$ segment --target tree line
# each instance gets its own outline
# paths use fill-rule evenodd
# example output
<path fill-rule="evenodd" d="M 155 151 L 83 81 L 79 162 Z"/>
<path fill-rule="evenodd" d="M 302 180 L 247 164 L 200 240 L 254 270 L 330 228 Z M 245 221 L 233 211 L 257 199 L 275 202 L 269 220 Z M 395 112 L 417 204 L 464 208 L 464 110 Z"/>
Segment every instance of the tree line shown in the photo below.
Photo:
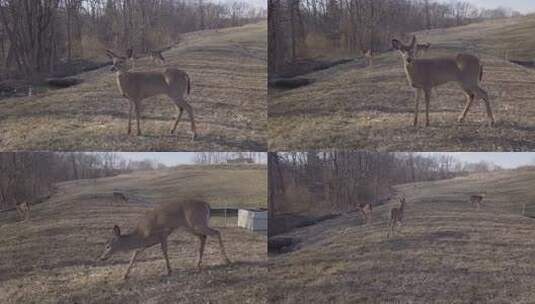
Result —
<path fill-rule="evenodd" d="M 164 166 L 151 160 L 133 161 L 128 160 L 115 153 L 81 153 L 23 152 L 6 152 L 0 154 L 0 210 L 11 208 L 18 202 L 27 201 L 32 202 L 48 196 L 52 193 L 54 184 L 60 182 L 72 180 L 97 178 L 127 173 L 137 170 L 147 170 Z"/>
<path fill-rule="evenodd" d="M 360 54 L 368 50 L 375 52 L 389 49 L 392 37 L 408 38 L 406 34 L 414 31 L 437 28 L 444 28 L 463 25 L 489 18 L 502 18 L 520 14 L 509 9 L 499 8 L 493 10 L 485 9 L 479 9 L 467 1 L 452 0 L 447 3 L 427 0 L 269 0 L 269 60 L 270 75 L 281 72 L 289 62 L 335 51 L 341 51 L 347 53 Z"/>
<path fill-rule="evenodd" d="M 200 30 L 238 26 L 265 17 L 267 11 L 250 5 L 244 0 L 228 1 L 224 3 L 216 3 L 204 0 L 2 0 L 0 4 L 0 60 L 1 64 L 0 75 L 1 79 L 22 77 L 32 82 L 37 82 L 47 75 L 54 74 L 62 66 L 76 59 L 91 59 L 102 55 L 105 47 L 122 51 L 132 47 L 135 53 L 142 54 L 152 49 L 157 49 L 169 46 L 179 42 L 182 33 Z"/>
<path fill-rule="evenodd" d="M 266 153 L 262 152 L 195 152 L 193 159 L 193 163 L 203 165 L 208 165 L 223 164 L 229 161 L 234 160 L 250 160 L 256 164 L 265 164 L 267 160 L 266 159 Z"/>
<path fill-rule="evenodd" d="M 356 207 L 359 202 L 371 202 L 380 203 L 390 198 L 393 194 L 393 185 L 414 182 L 439 180 L 467 174 L 469 172 L 484 172 L 501 169 L 498 166 L 484 162 L 476 164 L 463 163 L 450 155 L 446 154 L 390 153 L 354 151 L 316 152 L 269 153 L 269 174 L 268 178 L 269 188 L 269 205 L 272 215 L 318 209 L 349 210 Z"/>

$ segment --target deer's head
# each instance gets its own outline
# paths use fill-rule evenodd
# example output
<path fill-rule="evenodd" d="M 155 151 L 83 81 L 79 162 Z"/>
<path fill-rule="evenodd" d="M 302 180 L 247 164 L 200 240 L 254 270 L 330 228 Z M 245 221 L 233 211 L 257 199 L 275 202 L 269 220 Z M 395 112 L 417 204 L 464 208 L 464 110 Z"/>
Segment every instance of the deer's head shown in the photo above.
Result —
<path fill-rule="evenodd" d="M 127 59 L 126 57 L 116 55 L 116 54 L 109 50 L 106 50 L 106 54 L 111 60 L 112 58 L 112 66 L 110 70 L 110 71 L 114 72 L 121 71 L 126 71 L 128 70 Z"/>
<path fill-rule="evenodd" d="M 119 251 L 122 249 L 121 243 L 121 237 L 122 237 L 120 229 L 116 224 L 113 229 L 113 233 L 112 237 L 106 244 L 102 253 L 100 257 L 100 260 L 105 260 L 109 258 L 110 256 Z"/>
<path fill-rule="evenodd" d="M 404 61 L 409 62 L 416 57 L 416 52 L 417 50 L 416 45 L 417 45 L 415 36 L 413 36 L 412 40 L 410 45 L 406 45 L 404 44 L 400 41 L 396 39 L 393 39 L 392 42 L 393 49 L 398 50 L 401 54 Z"/>

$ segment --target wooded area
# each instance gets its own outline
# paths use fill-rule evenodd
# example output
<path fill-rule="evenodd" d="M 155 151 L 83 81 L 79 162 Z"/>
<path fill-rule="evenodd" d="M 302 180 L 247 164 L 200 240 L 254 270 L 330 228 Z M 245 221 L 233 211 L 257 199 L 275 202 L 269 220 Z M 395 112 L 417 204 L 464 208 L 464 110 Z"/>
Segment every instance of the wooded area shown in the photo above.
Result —
<path fill-rule="evenodd" d="M 392 153 L 345 151 L 335 152 L 309 152 L 269 153 L 269 207 L 273 215 L 286 213 L 295 209 L 318 208 L 337 210 L 349 210 L 355 208 L 359 202 L 369 202 L 380 203 L 391 197 L 393 193 L 392 186 L 398 184 L 445 179 L 467 174 L 469 172 L 484 172 L 501 169 L 495 165 L 484 162 L 473 164 L 466 164 L 459 161 L 450 155 L 444 154 Z"/>
<path fill-rule="evenodd" d="M 29 201 L 30 203 L 50 195 L 53 190 L 53 185 L 58 182 L 81 179 L 87 179 L 112 176 L 137 170 L 146 170 L 164 166 L 151 160 L 133 161 L 127 160 L 115 153 L 62 153 L 40 152 L 8 152 L 0 154 L 0 210 L 14 207 L 16 202 Z"/>
<path fill-rule="evenodd" d="M 520 14 L 505 8 L 500 8 L 493 10 L 479 9 L 466 1 L 437 2 L 428 0 L 269 0 L 269 61 L 270 77 L 281 71 L 290 62 L 340 52 L 350 54 L 361 55 L 368 50 L 375 52 L 383 51 L 390 48 L 390 42 L 393 37 L 404 38 L 410 32 L 427 29 L 453 27 L 491 18 L 502 18 Z"/>
<path fill-rule="evenodd" d="M 252 160 L 255 164 L 265 164 L 267 161 L 265 152 L 196 152 L 192 161 L 196 164 L 206 165 L 223 164 L 228 162 L 226 161 L 237 160 L 244 160 L 248 159 Z"/>
<path fill-rule="evenodd" d="M 2 0 L 0 4 L 0 60 L 1 64 L 0 75 L 1 80 L 20 78 L 37 84 L 46 76 L 63 73 L 74 60 L 88 60 L 104 56 L 104 50 L 108 48 L 123 52 L 130 48 L 139 56 L 154 50 L 174 45 L 180 41 L 180 34 L 198 30 L 221 28 L 242 25 L 266 16 L 267 10 L 250 5 L 244 0 L 229 1 L 223 4 L 202 0 Z"/>

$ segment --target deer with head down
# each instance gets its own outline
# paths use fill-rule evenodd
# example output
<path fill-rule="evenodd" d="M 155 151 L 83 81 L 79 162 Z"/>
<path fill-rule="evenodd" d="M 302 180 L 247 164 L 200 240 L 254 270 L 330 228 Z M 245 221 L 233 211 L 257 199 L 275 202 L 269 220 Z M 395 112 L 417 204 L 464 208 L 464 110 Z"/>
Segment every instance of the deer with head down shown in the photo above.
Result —
<path fill-rule="evenodd" d="M 127 279 L 137 257 L 144 249 L 160 244 L 165 261 L 168 274 L 172 273 L 167 252 L 167 240 L 169 235 L 175 230 L 181 228 L 188 232 L 197 236 L 200 240 L 199 257 L 197 265 L 201 271 L 202 260 L 207 236 L 214 236 L 218 238 L 221 253 L 227 265 L 231 263 L 226 254 L 223 242 L 219 231 L 209 227 L 210 207 L 208 203 L 200 200 L 190 199 L 183 201 L 162 205 L 148 212 L 138 223 L 135 229 L 129 233 L 123 234 L 117 225 L 114 226 L 112 238 L 106 244 L 104 250 L 100 256 L 100 260 L 106 260 L 112 255 L 119 252 L 134 250 L 128 267 L 124 275 L 124 279 Z"/>
<path fill-rule="evenodd" d="M 186 101 L 185 96 L 190 94 L 191 88 L 191 82 L 187 73 L 178 69 L 168 68 L 163 71 L 143 72 L 129 72 L 126 58 L 117 55 L 108 49 L 107 54 L 113 61 L 113 65 L 111 71 L 116 72 L 116 80 L 120 93 L 129 100 L 130 104 L 128 126 L 128 134 L 131 134 L 131 129 L 132 111 L 134 110 L 136 115 L 137 129 L 137 135 L 141 136 L 140 122 L 142 101 L 150 97 L 160 95 L 167 95 L 173 102 L 177 111 L 177 117 L 169 133 L 174 134 L 185 109 L 188 113 L 191 121 L 192 140 L 196 139 L 197 133 L 194 118 L 193 110 L 189 103 Z"/>

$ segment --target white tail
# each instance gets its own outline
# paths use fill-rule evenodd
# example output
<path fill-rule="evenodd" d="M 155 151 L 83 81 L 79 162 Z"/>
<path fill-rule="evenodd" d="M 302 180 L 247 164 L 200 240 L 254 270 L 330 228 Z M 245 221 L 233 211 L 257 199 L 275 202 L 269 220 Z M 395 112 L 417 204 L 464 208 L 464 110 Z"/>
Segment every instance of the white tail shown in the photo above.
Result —
<path fill-rule="evenodd" d="M 191 90 L 191 84 L 190 79 L 186 72 L 176 69 L 168 68 L 161 72 L 129 72 L 125 58 L 117 55 L 107 49 L 107 54 L 113 61 L 112 71 L 116 72 L 117 83 L 120 93 L 130 101 L 128 128 L 128 134 L 131 134 L 131 128 L 132 112 L 134 109 L 136 113 L 137 131 L 137 136 L 141 135 L 140 123 L 141 101 L 147 98 L 158 95 L 167 95 L 173 102 L 177 111 L 177 117 L 170 133 L 174 135 L 184 109 L 188 112 L 191 121 L 192 141 L 197 135 L 193 112 L 193 109 L 185 99 L 185 95 L 189 95 Z"/>
<path fill-rule="evenodd" d="M 105 260 L 115 253 L 135 249 L 123 279 L 127 278 L 138 254 L 147 248 L 160 244 L 167 268 L 168 274 L 171 274 L 171 269 L 167 253 L 167 241 L 168 235 L 178 228 L 184 228 L 184 230 L 193 234 L 199 237 L 200 243 L 198 266 L 200 271 L 207 236 L 214 236 L 218 237 L 221 253 L 228 265 L 230 261 L 227 257 L 221 236 L 219 231 L 209 227 L 210 207 L 208 203 L 198 200 L 186 200 L 181 202 L 162 205 L 152 210 L 144 217 L 139 222 L 135 230 L 127 234 L 122 234 L 120 228 L 116 225 L 113 229 L 113 236 L 106 245 L 100 259 Z"/>
<path fill-rule="evenodd" d="M 18 202 L 16 203 L 16 207 L 17 213 L 21 221 L 25 221 L 24 222 L 30 219 L 30 205 L 28 204 L 29 203 L 25 201 L 23 202 Z"/>
<path fill-rule="evenodd" d="M 405 45 L 397 39 L 392 40 L 393 48 L 400 52 L 409 84 L 416 89 L 416 100 L 415 115 L 413 124 L 415 127 L 418 123 L 419 101 L 422 91 L 424 92 L 426 105 L 426 126 L 429 126 L 429 107 L 432 88 L 450 82 L 457 82 L 465 93 L 467 98 L 467 102 L 465 108 L 458 119 L 459 123 L 463 122 L 473 102 L 475 97 L 481 98 L 485 103 L 490 127 L 495 124 L 487 92 L 482 89 L 479 84 L 483 75 L 483 68 L 478 58 L 472 55 L 460 53 L 454 58 L 416 59 L 416 39 L 414 36 L 410 45 Z"/>
<path fill-rule="evenodd" d="M 387 238 L 389 238 L 391 233 L 393 235 L 395 226 L 397 225 L 401 226 L 402 224 L 403 218 L 404 208 L 406 201 L 407 200 L 403 197 L 399 199 L 401 204 L 399 208 L 392 208 L 391 211 L 390 221 L 389 224 L 390 228 L 388 232 L 387 233 Z"/>

